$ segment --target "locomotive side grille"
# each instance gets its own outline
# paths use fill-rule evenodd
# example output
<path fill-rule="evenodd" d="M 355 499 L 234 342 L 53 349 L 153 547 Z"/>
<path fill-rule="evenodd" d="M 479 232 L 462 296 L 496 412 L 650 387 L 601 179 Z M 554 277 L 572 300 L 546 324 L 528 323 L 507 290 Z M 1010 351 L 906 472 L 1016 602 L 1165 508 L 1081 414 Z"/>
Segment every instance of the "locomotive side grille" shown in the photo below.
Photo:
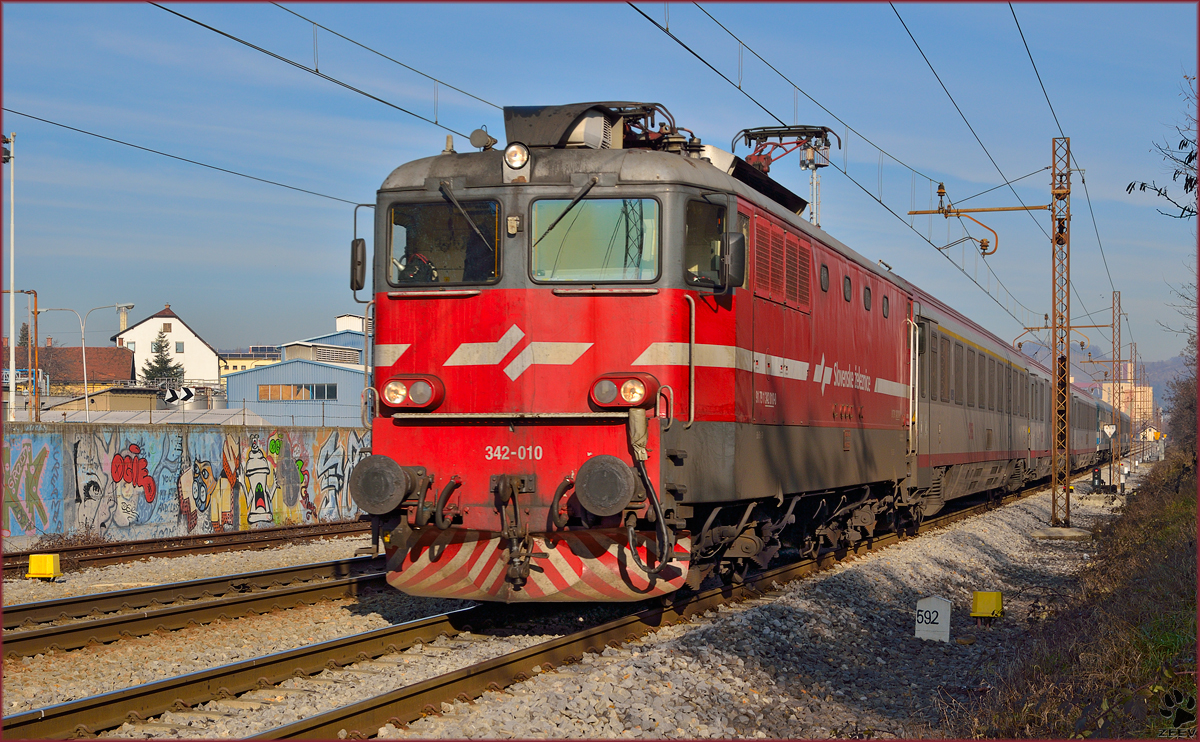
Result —
<path fill-rule="evenodd" d="M 771 299 L 781 302 L 785 301 L 785 244 L 783 231 L 774 227 L 771 231 L 770 283 Z"/>
<path fill-rule="evenodd" d="M 755 258 L 755 294 L 769 297 L 771 283 L 770 279 L 771 271 L 770 241 L 771 235 L 770 224 L 762 218 L 756 217 L 754 254 Z"/>
<path fill-rule="evenodd" d="M 793 236 L 788 233 L 786 241 L 786 299 L 791 305 L 799 301 L 798 290 L 800 267 L 800 256 L 799 241 Z"/>

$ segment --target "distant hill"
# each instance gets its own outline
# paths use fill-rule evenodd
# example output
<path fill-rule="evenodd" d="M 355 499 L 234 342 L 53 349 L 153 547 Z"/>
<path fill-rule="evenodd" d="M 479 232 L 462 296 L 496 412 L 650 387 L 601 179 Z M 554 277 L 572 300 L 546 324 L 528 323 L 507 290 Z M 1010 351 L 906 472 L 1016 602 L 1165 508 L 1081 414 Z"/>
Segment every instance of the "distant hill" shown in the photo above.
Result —
<path fill-rule="evenodd" d="M 1163 361 L 1146 362 L 1145 366 L 1147 378 L 1154 390 L 1156 403 L 1165 406 L 1164 396 L 1167 383 L 1184 373 L 1187 368 L 1187 363 L 1180 355 Z"/>

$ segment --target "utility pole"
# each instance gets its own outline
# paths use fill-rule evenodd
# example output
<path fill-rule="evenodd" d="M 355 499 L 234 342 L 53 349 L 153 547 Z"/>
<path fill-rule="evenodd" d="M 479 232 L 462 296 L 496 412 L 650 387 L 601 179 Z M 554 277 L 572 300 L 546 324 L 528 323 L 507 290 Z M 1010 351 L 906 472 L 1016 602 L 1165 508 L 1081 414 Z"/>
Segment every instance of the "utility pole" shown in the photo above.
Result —
<path fill-rule="evenodd" d="M 1122 315 L 1120 291 L 1113 291 L 1112 304 L 1112 320 L 1111 329 L 1113 340 L 1113 349 L 1112 358 L 1107 361 L 1097 361 L 1090 358 L 1083 363 L 1111 366 L 1111 373 L 1105 372 L 1108 378 L 1111 424 L 1115 430 L 1110 438 L 1109 484 L 1113 485 L 1116 481 L 1114 477 L 1114 468 L 1119 457 L 1121 434 L 1121 386 L 1119 381 L 1121 361 L 1121 332 L 1120 323 Z M 1095 325 L 1085 327 L 1105 327 Z"/>
<path fill-rule="evenodd" d="M 1051 453 L 1051 482 L 1052 488 L 1051 527 L 1070 527 L 1069 481 L 1070 477 L 1070 224 L 1071 217 L 1070 208 L 1070 141 L 1067 136 L 1052 140 L 1051 214 L 1052 218 L 1052 284 L 1053 298 L 1051 318 L 1053 365 L 1053 415 Z"/>
<path fill-rule="evenodd" d="M 9 422 L 15 420 L 15 411 L 14 407 L 16 383 L 15 375 L 15 347 L 17 339 L 15 333 L 15 166 L 13 160 L 13 155 L 15 148 L 15 133 L 11 133 L 9 137 L 0 137 L 4 145 L 2 161 L 10 165 L 10 209 L 9 272 L 10 283 L 9 292 L 9 316 L 10 320 L 9 345 L 9 393 L 8 416 Z"/>

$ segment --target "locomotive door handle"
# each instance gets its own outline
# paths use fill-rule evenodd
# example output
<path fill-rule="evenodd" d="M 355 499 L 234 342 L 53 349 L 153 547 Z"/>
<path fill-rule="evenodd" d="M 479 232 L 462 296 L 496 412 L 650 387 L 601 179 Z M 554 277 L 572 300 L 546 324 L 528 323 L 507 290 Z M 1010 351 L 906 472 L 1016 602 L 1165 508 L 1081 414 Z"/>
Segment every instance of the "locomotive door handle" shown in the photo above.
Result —
<path fill-rule="evenodd" d="M 695 345 L 696 307 L 694 299 L 691 295 L 685 294 L 684 298 L 689 304 L 689 336 L 688 355 L 689 373 L 688 396 L 688 418 L 684 427 L 685 431 L 694 423 L 695 390 Z"/>

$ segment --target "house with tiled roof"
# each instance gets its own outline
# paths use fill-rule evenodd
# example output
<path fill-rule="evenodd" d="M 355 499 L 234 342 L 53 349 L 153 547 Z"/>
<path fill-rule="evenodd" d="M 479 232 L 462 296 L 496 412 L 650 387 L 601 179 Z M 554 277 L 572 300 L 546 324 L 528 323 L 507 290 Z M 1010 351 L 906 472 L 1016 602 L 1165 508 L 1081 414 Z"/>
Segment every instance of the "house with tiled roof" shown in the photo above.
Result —
<path fill-rule="evenodd" d="M 173 361 L 182 365 L 184 369 L 184 381 L 191 385 L 220 385 L 220 361 L 218 351 L 194 331 L 166 304 L 164 309 L 128 327 L 111 338 L 119 347 L 127 348 L 134 353 L 134 362 L 139 378 L 144 365 L 155 356 L 153 346 L 160 331 L 166 335 L 167 350 Z"/>
<path fill-rule="evenodd" d="M 42 378 L 50 396 L 73 396 L 83 394 L 84 372 L 84 359 L 80 347 L 54 347 L 47 346 L 37 348 L 36 357 L 32 365 L 41 371 L 37 378 Z M 87 347 L 87 387 L 92 391 L 116 385 L 127 385 L 136 380 L 133 352 L 129 348 L 117 347 Z M 31 352 L 20 346 L 16 354 L 16 365 L 19 379 L 26 378 Z"/>

